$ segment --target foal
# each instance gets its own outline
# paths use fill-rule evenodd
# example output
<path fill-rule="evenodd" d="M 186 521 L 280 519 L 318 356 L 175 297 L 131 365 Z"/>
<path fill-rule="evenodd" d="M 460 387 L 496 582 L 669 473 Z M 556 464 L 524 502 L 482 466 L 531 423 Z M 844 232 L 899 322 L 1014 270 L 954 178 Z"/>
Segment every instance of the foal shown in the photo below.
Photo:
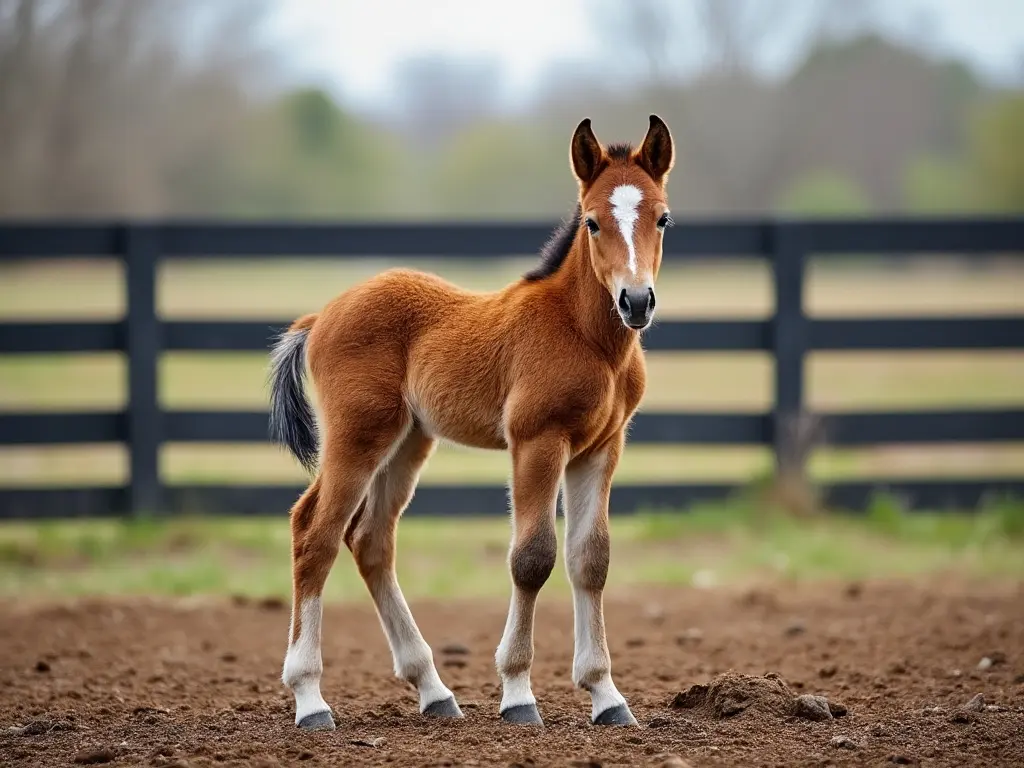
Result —
<path fill-rule="evenodd" d="M 494 293 L 469 293 L 437 277 L 412 270 L 391 269 L 337 296 L 318 314 L 297 319 L 276 345 L 272 357 L 271 433 L 316 477 L 291 509 L 294 598 L 289 642 L 282 679 L 295 695 L 297 726 L 307 729 L 334 729 L 332 712 L 320 693 L 322 589 L 344 540 L 370 592 L 393 655 L 395 674 L 417 688 L 421 714 L 445 717 L 463 716 L 453 694 L 443 683 L 397 582 L 394 563 L 397 520 L 412 497 L 420 471 L 438 440 L 512 452 L 512 537 L 509 560 L 514 592 L 495 662 L 504 688 L 499 712 L 506 722 L 543 725 L 530 684 L 535 600 L 556 562 L 555 516 L 560 484 L 564 489 L 565 559 L 573 593 L 575 643 L 572 682 L 591 694 L 593 724 L 636 725 L 636 720 L 613 682 L 601 604 L 609 563 L 608 503 L 612 477 L 623 449 L 626 429 L 645 388 L 645 365 L 639 335 L 652 321 L 664 229 L 671 224 L 664 186 L 674 161 L 673 141 L 665 123 L 653 114 L 642 146 L 601 145 L 586 118 L 575 129 L 569 152 L 580 195 L 572 221 L 562 225 L 543 249 L 541 263 L 521 279 Z M 319 401 L 319 426 L 301 384 L 307 363 Z"/>

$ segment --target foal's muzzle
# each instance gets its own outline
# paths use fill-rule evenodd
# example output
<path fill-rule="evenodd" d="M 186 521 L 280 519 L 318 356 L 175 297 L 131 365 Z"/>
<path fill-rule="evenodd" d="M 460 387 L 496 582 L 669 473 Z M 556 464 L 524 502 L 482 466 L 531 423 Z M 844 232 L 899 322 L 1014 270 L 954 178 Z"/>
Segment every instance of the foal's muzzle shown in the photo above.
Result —
<path fill-rule="evenodd" d="M 653 316 L 656 302 L 653 287 L 645 286 L 637 288 L 625 288 L 621 289 L 617 302 L 618 311 L 624 323 L 632 329 L 641 330 L 649 325 Z"/>

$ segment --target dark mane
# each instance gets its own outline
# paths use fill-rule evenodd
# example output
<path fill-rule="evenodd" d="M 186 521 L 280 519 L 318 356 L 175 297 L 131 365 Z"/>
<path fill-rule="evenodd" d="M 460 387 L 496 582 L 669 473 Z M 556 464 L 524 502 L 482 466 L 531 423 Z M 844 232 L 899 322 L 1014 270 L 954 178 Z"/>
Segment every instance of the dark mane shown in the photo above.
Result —
<path fill-rule="evenodd" d="M 606 151 L 608 155 L 612 160 L 623 161 L 627 161 L 632 157 L 633 147 L 627 143 L 615 143 L 608 146 Z"/>
<path fill-rule="evenodd" d="M 553 275 L 560 267 L 568 255 L 574 242 L 575 236 L 581 224 L 581 206 L 577 202 L 571 220 L 561 222 L 555 229 L 549 239 L 540 250 L 540 263 L 524 275 L 524 279 L 528 281 L 537 281 Z"/>

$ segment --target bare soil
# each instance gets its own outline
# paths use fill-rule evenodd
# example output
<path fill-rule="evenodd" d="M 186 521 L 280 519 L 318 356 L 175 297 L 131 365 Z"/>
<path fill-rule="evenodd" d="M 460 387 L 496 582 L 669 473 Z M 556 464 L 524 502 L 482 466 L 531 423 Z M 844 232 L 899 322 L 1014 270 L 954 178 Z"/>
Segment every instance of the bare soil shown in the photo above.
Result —
<path fill-rule="evenodd" d="M 841 766 L 845 765 L 1024 766 L 1024 586 L 923 582 L 771 587 L 748 590 L 659 589 L 607 597 L 606 610 L 615 677 L 641 725 L 636 728 L 600 728 L 589 725 L 589 698 L 570 684 L 572 616 L 569 601 L 542 597 L 537 614 L 534 688 L 546 728 L 504 725 L 498 718 L 499 688 L 492 659 L 505 619 L 505 601 L 415 602 L 412 606 L 447 684 L 454 690 L 467 717 L 460 721 L 433 721 L 418 715 L 414 691 L 393 677 L 389 652 L 370 603 L 326 608 L 323 693 L 335 709 L 336 732 L 303 733 L 293 727 L 291 699 L 279 681 L 290 610 L 281 601 L 96 599 L 43 604 L 10 601 L 0 604 L 0 764 L 5 766 L 122 765 L 172 766 L 463 765 Z"/>

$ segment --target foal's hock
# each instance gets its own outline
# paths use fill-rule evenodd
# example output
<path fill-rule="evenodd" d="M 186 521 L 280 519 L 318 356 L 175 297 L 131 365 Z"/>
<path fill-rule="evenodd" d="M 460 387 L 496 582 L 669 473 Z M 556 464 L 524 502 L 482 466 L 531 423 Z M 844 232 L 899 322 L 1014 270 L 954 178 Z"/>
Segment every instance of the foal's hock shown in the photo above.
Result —
<path fill-rule="evenodd" d="M 418 689 L 420 713 L 443 717 L 463 716 L 453 694 L 444 684 L 398 584 L 395 569 L 395 532 L 400 515 L 411 499 L 420 471 L 439 440 L 512 452 L 512 538 L 509 559 L 513 590 L 506 626 L 495 657 L 502 684 L 501 717 L 511 723 L 543 725 L 531 687 L 535 602 L 556 561 L 555 515 L 559 486 L 563 488 L 566 533 L 564 558 L 572 588 L 575 620 L 574 684 L 591 693 L 594 724 L 634 725 L 636 721 L 613 681 L 602 612 L 602 595 L 609 567 L 608 503 L 612 478 L 624 445 L 626 428 L 641 399 L 646 375 L 639 335 L 653 320 L 664 229 L 671 225 L 665 185 L 674 160 L 673 140 L 665 123 L 653 114 L 641 147 L 600 144 L 587 118 L 577 126 L 570 143 L 570 163 L 580 191 L 575 211 L 542 249 L 540 263 L 522 278 L 494 293 L 469 292 L 427 273 L 392 269 L 340 294 L 316 314 L 297 319 L 275 346 L 272 357 L 270 429 L 274 440 L 285 445 L 315 477 L 291 511 L 294 594 L 289 642 L 282 679 L 295 695 L 297 725 L 306 729 L 335 728 L 331 710 L 320 693 L 322 589 L 343 541 L 351 551 L 373 599 L 394 658 L 395 673 Z M 307 367 L 320 404 L 318 420 L 302 386 Z"/>

